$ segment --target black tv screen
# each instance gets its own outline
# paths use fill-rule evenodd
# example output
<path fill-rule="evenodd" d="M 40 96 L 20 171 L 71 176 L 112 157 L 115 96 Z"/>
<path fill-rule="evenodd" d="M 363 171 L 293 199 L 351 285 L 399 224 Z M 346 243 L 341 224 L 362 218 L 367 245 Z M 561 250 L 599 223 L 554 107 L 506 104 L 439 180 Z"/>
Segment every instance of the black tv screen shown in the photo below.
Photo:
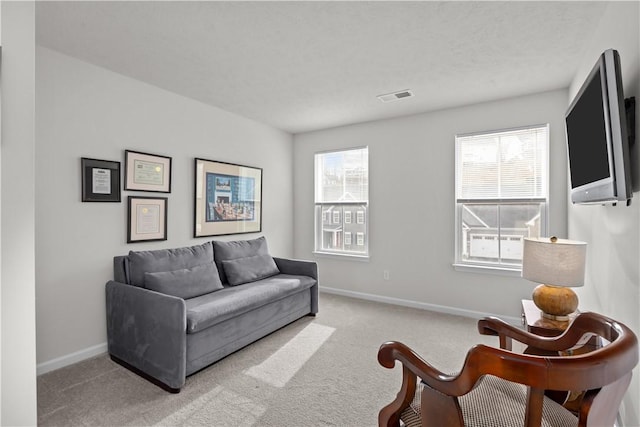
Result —
<path fill-rule="evenodd" d="M 571 186 L 575 188 L 610 176 L 605 124 L 605 114 L 602 96 L 601 74 L 599 69 L 566 119 L 567 133 L 571 136 L 568 140 L 568 146 L 570 162 Z"/>

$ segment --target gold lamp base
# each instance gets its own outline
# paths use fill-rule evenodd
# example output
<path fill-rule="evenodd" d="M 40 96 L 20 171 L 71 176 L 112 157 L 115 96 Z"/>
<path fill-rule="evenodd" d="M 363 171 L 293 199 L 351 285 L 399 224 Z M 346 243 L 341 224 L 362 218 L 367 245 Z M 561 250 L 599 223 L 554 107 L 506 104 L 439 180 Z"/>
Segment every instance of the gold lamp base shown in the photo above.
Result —
<path fill-rule="evenodd" d="M 534 289 L 532 297 L 535 304 L 542 312 L 542 316 L 551 319 L 559 321 L 567 321 L 570 319 L 568 315 L 576 311 L 578 306 L 578 298 L 575 292 L 571 289 L 567 287 L 561 287 L 541 284 Z"/>

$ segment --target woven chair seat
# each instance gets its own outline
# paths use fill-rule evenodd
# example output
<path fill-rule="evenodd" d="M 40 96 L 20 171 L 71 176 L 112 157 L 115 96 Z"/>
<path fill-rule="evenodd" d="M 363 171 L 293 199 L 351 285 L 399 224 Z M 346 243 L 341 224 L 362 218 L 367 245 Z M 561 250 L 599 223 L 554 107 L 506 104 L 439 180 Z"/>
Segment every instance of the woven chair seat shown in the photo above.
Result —
<path fill-rule="evenodd" d="M 526 387 L 520 384 L 504 380 L 493 376 L 487 375 L 481 379 L 473 390 L 465 395 L 458 398 L 464 421 L 465 427 L 512 427 L 524 425 L 526 402 Z M 578 418 L 562 406 L 545 396 L 544 401 L 542 427 L 575 427 L 578 423 Z M 420 403 L 423 384 L 418 384 L 413 401 L 401 414 L 401 420 L 408 427 L 421 427 L 421 416 Z"/>

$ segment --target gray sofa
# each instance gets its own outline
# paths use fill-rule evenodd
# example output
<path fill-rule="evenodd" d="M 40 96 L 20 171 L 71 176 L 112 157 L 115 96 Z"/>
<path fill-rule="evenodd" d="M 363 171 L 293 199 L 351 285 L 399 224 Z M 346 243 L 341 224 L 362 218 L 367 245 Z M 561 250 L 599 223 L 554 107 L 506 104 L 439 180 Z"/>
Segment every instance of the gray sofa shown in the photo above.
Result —
<path fill-rule="evenodd" d="M 106 283 L 106 301 L 108 350 L 112 359 L 171 392 L 179 392 L 188 376 L 305 315 L 315 315 L 318 311 L 318 276 L 316 262 L 274 258 L 269 255 L 266 240 L 262 237 L 252 240 L 225 242 L 214 241 L 191 247 L 150 251 L 132 251 L 126 256 L 114 256 L 114 279 Z"/>

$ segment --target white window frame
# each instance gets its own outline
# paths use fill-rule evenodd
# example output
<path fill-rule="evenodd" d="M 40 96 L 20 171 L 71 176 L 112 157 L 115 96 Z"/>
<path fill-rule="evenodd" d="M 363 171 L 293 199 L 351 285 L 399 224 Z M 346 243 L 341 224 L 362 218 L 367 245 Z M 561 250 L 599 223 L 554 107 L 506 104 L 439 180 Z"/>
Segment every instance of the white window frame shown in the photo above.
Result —
<path fill-rule="evenodd" d="M 499 242 L 512 235 L 507 234 L 505 227 L 500 227 L 501 209 L 508 206 L 517 205 L 525 205 L 540 206 L 539 229 L 539 236 L 546 236 L 548 229 L 549 205 L 549 164 L 550 136 L 548 123 L 528 126 L 456 135 L 455 140 L 455 195 L 454 199 L 455 207 L 455 241 L 454 268 L 459 271 L 487 272 L 489 273 L 519 276 L 521 271 L 521 264 L 513 262 L 506 262 L 476 261 L 463 258 L 463 243 L 464 233 L 462 221 L 462 210 L 471 205 L 487 205 L 496 206 L 498 222 L 497 231 L 497 238 Z M 546 142 L 546 152 L 543 160 L 546 173 L 544 188 L 545 197 L 515 198 L 463 199 L 458 193 L 458 182 L 460 163 L 459 155 L 460 149 L 460 139 L 464 137 L 503 134 L 530 129 L 539 129 L 546 128 L 547 137 Z M 502 258 L 500 252 L 502 245 L 498 244 L 498 259 Z M 504 229 L 505 236 L 501 235 Z"/>
<path fill-rule="evenodd" d="M 369 259 L 369 222 L 368 218 L 369 206 L 369 162 L 368 157 L 369 151 L 367 146 L 349 148 L 318 152 L 314 156 L 314 166 L 315 210 L 314 215 L 315 219 L 314 230 L 314 254 L 331 256 L 348 257 L 365 261 Z M 318 200 L 322 184 L 318 182 L 318 157 L 326 154 L 341 153 L 364 149 L 367 153 L 367 188 L 365 200 Z M 341 224 L 343 229 L 334 237 L 341 248 L 328 249 L 322 240 L 325 233 L 323 227 L 329 225 L 334 227 Z M 330 219 L 323 224 L 323 217 L 322 213 L 328 205 L 334 206 L 339 210 L 332 212 Z M 356 221 L 353 219 L 355 210 Z M 351 226 L 352 230 L 344 229 Z M 364 224 L 364 230 L 361 229 Z"/>

